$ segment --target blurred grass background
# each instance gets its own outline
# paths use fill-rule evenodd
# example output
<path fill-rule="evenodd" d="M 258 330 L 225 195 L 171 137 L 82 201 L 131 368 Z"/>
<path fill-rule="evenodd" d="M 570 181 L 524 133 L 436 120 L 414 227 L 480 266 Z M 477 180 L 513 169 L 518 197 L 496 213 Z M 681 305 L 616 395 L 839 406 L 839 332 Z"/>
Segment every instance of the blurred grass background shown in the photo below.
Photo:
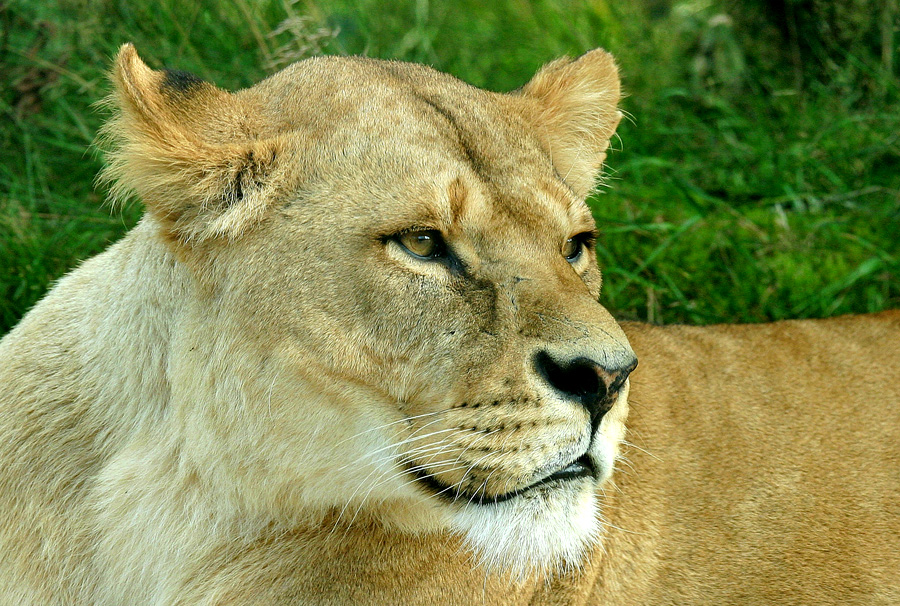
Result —
<path fill-rule="evenodd" d="M 121 236 L 141 215 L 139 204 L 112 211 L 92 182 L 103 161 L 91 146 L 104 115 L 92 105 L 109 91 L 105 72 L 119 44 L 132 40 L 148 64 L 188 70 L 229 89 L 244 87 L 298 58 L 317 53 L 362 54 L 428 63 L 479 86 L 506 91 L 525 83 L 542 63 L 602 45 L 618 56 L 628 96 L 622 104 L 628 114 L 610 156 L 606 187 L 590 201 L 601 231 L 597 253 L 606 277 L 602 301 L 620 317 L 662 323 L 756 322 L 791 317 L 819 317 L 900 306 L 900 114 L 898 82 L 898 0 L 592 0 L 398 1 L 390 4 L 374 0 L 0 0 L 0 335 L 11 327 L 61 274 Z"/>

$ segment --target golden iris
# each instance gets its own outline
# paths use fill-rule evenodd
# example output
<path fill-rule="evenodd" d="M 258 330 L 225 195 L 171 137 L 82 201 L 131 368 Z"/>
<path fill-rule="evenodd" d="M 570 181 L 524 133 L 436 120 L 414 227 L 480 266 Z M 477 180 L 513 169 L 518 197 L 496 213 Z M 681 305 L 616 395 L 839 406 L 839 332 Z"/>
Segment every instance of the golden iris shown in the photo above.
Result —
<path fill-rule="evenodd" d="M 426 258 L 433 258 L 439 256 L 442 251 L 442 240 L 439 232 L 432 230 L 423 230 L 406 232 L 396 237 L 399 243 L 411 253 L 416 256 Z"/>

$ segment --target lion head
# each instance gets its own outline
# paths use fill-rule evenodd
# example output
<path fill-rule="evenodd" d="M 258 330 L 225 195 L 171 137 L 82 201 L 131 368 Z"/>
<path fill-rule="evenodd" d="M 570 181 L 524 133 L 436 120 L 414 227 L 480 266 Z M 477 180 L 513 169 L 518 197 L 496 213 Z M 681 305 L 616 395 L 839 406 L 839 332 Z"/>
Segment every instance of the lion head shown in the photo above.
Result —
<path fill-rule="evenodd" d="M 173 443 L 200 474 L 224 512 L 283 524 L 350 523 L 360 517 L 415 533 L 449 529 L 462 534 L 484 564 L 522 574 L 576 563 L 601 529 L 596 493 L 613 471 L 627 412 L 628 375 L 637 362 L 621 329 L 598 301 L 601 279 L 593 247 L 597 229 L 584 199 L 592 190 L 620 116 L 618 70 L 604 50 L 547 64 L 527 85 L 509 95 L 486 92 L 424 66 L 351 57 L 318 57 L 295 64 L 246 90 L 228 93 L 187 73 L 147 68 L 130 45 L 123 47 L 114 69 L 116 116 L 106 131 L 113 142 L 106 178 L 119 198 L 136 192 L 149 210 L 141 229 L 188 269 L 185 290 L 192 293 L 175 318 L 168 369 Z"/>

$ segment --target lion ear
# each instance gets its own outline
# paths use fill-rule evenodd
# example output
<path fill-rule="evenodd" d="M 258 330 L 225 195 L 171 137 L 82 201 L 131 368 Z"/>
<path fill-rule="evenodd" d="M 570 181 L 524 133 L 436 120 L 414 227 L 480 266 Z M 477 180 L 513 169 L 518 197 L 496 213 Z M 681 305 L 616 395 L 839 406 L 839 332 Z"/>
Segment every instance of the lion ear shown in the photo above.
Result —
<path fill-rule="evenodd" d="M 111 101 L 116 115 L 105 125 L 103 136 L 111 145 L 107 166 L 99 179 L 110 184 L 113 200 L 122 200 L 135 193 L 142 199 L 147 209 L 180 241 L 187 242 L 216 237 L 236 237 L 264 215 L 280 185 L 279 154 L 284 142 L 277 138 L 262 139 L 254 137 L 248 110 L 236 96 L 185 72 L 150 69 L 140 58 L 132 44 L 126 44 L 118 52 L 112 75 L 115 88 Z"/>
<path fill-rule="evenodd" d="M 608 146 L 622 115 L 617 106 L 620 99 L 620 82 L 617 68 L 611 54 L 598 48 L 574 60 L 562 58 L 545 65 L 519 93 L 537 101 L 538 110 L 534 118 L 538 130 L 558 172 L 578 195 L 587 196 L 593 188 L 605 158 Z"/>

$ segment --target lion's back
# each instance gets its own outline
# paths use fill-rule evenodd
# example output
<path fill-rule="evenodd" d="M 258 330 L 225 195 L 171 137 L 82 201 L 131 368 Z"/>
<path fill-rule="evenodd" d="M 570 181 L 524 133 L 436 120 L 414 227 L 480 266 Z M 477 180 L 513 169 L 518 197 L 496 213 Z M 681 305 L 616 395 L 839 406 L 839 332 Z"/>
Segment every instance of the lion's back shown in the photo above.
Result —
<path fill-rule="evenodd" d="M 747 326 L 674 327 L 625 326 L 641 364 L 632 379 L 629 449 L 618 482 L 616 526 L 646 535 L 613 534 L 608 550 L 621 553 L 603 583 L 607 588 L 621 578 L 629 563 L 643 570 L 629 590 L 620 587 L 619 595 L 637 596 L 642 586 L 649 604 L 688 602 L 810 604 L 836 600 L 845 604 L 900 602 L 900 380 L 900 310 L 876 314 Z"/>

